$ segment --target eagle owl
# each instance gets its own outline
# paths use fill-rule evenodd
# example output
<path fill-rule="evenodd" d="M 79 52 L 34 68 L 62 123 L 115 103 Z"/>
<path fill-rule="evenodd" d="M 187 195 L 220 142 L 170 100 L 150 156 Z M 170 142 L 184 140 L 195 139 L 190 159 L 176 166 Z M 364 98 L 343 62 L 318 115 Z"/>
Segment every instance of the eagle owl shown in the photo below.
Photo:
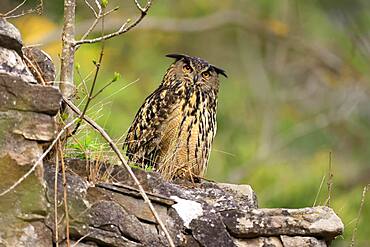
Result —
<path fill-rule="evenodd" d="M 175 62 L 168 69 L 159 87 L 147 97 L 144 103 L 138 111 L 126 137 L 123 148 L 127 147 L 126 154 L 130 162 L 134 162 L 142 167 L 150 166 L 168 180 L 172 180 L 178 177 L 191 180 L 198 177 L 203 177 L 208 164 L 212 142 L 216 133 L 216 112 L 219 87 L 219 74 L 226 76 L 225 71 L 210 64 L 206 61 L 197 57 L 178 54 L 170 54 L 166 57 L 174 58 Z"/>

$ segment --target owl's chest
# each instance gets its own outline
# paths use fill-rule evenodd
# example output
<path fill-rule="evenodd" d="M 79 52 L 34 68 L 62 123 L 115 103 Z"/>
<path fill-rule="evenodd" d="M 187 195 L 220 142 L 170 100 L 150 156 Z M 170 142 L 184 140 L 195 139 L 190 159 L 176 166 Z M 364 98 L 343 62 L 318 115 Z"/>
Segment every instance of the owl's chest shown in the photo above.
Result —
<path fill-rule="evenodd" d="M 198 158 L 198 153 L 205 149 L 209 148 L 216 131 L 216 104 L 200 94 L 193 93 L 190 97 L 184 97 L 175 105 L 173 110 L 169 115 L 162 128 L 161 146 L 162 154 L 167 153 L 181 157 L 186 160 Z"/>

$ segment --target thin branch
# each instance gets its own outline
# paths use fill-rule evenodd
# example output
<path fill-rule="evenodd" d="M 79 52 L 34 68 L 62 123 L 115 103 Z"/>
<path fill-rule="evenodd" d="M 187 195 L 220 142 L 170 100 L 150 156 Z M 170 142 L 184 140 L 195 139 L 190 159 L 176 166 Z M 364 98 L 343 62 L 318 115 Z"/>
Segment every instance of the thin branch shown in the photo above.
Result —
<path fill-rule="evenodd" d="M 4 14 L 4 16 L 8 16 L 15 12 L 16 11 L 25 4 L 27 0 L 25 0 L 22 2 L 13 9 Z"/>
<path fill-rule="evenodd" d="M 101 93 L 109 86 L 117 80 L 112 79 L 110 82 L 109 82 L 104 86 L 102 87 L 104 88 L 102 88 L 91 97 L 91 99 L 94 99 L 95 98 Z"/>
<path fill-rule="evenodd" d="M 97 24 L 99 20 L 99 17 L 97 17 L 89 28 L 82 37 L 81 39 L 84 39 L 90 34 Z M 77 50 L 79 46 L 75 46 L 76 48 Z"/>
<path fill-rule="evenodd" d="M 88 1 L 89 0 L 85 0 L 86 5 L 92 10 L 96 18 L 98 18 L 98 15 L 96 11 L 95 10 Z"/>
<path fill-rule="evenodd" d="M 135 2 L 137 8 L 142 12 L 146 12 L 151 5 L 151 1 L 148 1 L 146 6 L 143 8 L 138 1 L 138 0 L 133 1 Z"/>
<path fill-rule="evenodd" d="M 93 39 L 82 39 L 74 43 L 75 46 L 78 46 L 82 44 L 90 44 L 100 42 L 114 37 L 120 35 L 129 31 L 140 23 L 146 15 L 152 3 L 152 0 L 148 0 L 147 4 L 144 8 L 140 6 L 140 5 L 137 0 L 135 0 L 135 3 L 137 7 L 141 12 L 140 16 L 130 25 L 128 24 L 132 21 L 129 19 L 115 32 L 106 35 Z"/>
<path fill-rule="evenodd" d="M 90 233 L 88 233 L 86 234 L 77 240 L 72 246 L 73 247 L 77 247 L 81 241 L 90 235 Z"/>
<path fill-rule="evenodd" d="M 93 12 L 95 16 L 95 19 L 91 25 L 81 38 L 81 40 L 83 40 L 87 38 L 88 36 L 94 29 L 100 20 L 101 19 L 102 19 L 107 15 L 119 9 L 119 7 L 118 6 L 112 9 L 105 12 L 103 11 L 99 2 L 100 1 L 95 1 L 95 2 L 98 7 L 99 11 L 97 13 L 95 10 L 90 4 L 87 0 L 84 1 Z M 81 45 L 76 45 L 75 47 L 76 51 L 80 46 Z"/>
<path fill-rule="evenodd" d="M 77 47 L 83 44 L 91 44 L 103 41 L 114 37 L 122 34 L 128 31 L 135 26 L 141 21 L 142 17 L 140 17 L 134 24 L 129 26 L 126 28 L 125 28 L 131 20 L 129 18 L 119 29 L 119 30 L 113 33 L 100 37 L 93 39 L 85 39 L 77 41 L 74 43 L 76 47 Z"/>
<path fill-rule="evenodd" d="M 113 12 L 118 10 L 119 8 L 118 6 L 102 14 L 99 13 L 96 17 L 96 18 L 92 24 L 89 28 L 83 35 L 81 38 L 81 40 L 82 40 L 86 39 L 88 35 L 92 32 L 98 23 L 101 18 L 108 15 Z M 76 49 L 80 48 L 78 47 L 80 46 L 76 46 Z"/>
<path fill-rule="evenodd" d="M 102 8 L 99 0 L 95 0 L 95 4 L 96 4 L 99 10 L 99 14 L 100 13 L 102 12 Z"/>
<path fill-rule="evenodd" d="M 43 10 L 43 0 L 40 0 L 39 4 L 34 8 L 33 8 L 26 10 L 20 11 L 22 12 L 18 14 L 10 15 L 13 13 L 17 10 L 24 5 L 27 0 L 25 0 L 17 6 L 15 8 L 4 14 L 0 14 L 0 17 L 2 17 L 6 19 L 13 18 L 15 18 L 23 16 L 31 13 L 36 12 L 40 15 L 42 14 Z"/>
<path fill-rule="evenodd" d="M 112 149 L 116 154 L 138 187 L 140 193 L 144 200 L 148 205 L 153 215 L 160 226 L 166 237 L 170 246 L 173 247 L 175 246 L 173 241 L 166 227 L 160 218 L 153 205 L 147 195 L 141 184 L 126 161 L 123 156 L 114 142 L 104 129 L 100 127 L 97 123 L 85 115 L 83 119 L 84 120 L 107 141 Z M 63 96 L 63 99 L 67 106 L 71 108 L 76 114 L 81 115 L 81 111 L 70 101 Z"/>
<path fill-rule="evenodd" d="M 96 107 L 101 103 L 101 105 L 105 105 L 106 104 L 110 102 L 107 102 L 105 103 L 103 102 L 111 98 L 127 88 L 136 83 L 140 80 L 139 79 L 135 79 L 137 80 L 131 82 L 128 84 L 123 86 L 119 89 L 118 90 L 111 94 L 110 94 L 101 100 L 90 108 L 91 109 L 95 108 Z"/>
<path fill-rule="evenodd" d="M 4 191 L 0 193 L 0 197 L 5 195 L 11 191 L 26 179 L 36 168 L 42 161 L 46 156 L 52 149 L 57 142 L 67 129 L 68 128 L 77 120 L 77 118 L 75 119 L 63 127 L 56 137 L 50 145 L 45 151 L 38 159 L 27 173 L 26 173 L 12 185 L 7 189 Z"/>

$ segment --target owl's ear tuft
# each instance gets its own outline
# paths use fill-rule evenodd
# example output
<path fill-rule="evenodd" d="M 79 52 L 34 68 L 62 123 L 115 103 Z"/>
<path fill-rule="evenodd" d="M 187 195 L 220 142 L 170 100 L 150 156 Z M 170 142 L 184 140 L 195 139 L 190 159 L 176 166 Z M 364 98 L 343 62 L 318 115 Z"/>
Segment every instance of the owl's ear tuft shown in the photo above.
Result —
<path fill-rule="evenodd" d="M 189 59 L 189 56 L 184 54 L 167 54 L 166 57 L 177 59 L 175 60 L 177 61 L 182 59 L 187 60 Z"/>
<path fill-rule="evenodd" d="M 227 78 L 229 77 L 227 76 L 225 70 L 222 69 L 215 66 L 211 65 L 213 69 L 214 69 L 217 74 L 220 74 Z"/>

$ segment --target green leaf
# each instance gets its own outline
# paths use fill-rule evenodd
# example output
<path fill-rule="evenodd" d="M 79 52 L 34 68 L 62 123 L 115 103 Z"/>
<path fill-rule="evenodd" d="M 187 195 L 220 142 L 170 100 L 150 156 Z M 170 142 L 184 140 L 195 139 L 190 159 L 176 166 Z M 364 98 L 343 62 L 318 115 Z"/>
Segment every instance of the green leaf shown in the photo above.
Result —
<path fill-rule="evenodd" d="M 108 0 L 101 0 L 101 4 L 102 8 L 106 8 L 108 4 Z"/>
<path fill-rule="evenodd" d="M 76 63 L 75 66 L 76 70 L 80 70 L 80 66 L 81 67 L 79 63 Z"/>
<path fill-rule="evenodd" d="M 114 82 L 120 79 L 121 78 L 121 74 L 118 72 L 114 72 L 114 76 L 112 80 L 112 82 Z"/>
<path fill-rule="evenodd" d="M 63 119 L 61 120 L 65 120 L 68 119 L 69 115 L 68 113 L 63 113 L 61 117 Z"/>

